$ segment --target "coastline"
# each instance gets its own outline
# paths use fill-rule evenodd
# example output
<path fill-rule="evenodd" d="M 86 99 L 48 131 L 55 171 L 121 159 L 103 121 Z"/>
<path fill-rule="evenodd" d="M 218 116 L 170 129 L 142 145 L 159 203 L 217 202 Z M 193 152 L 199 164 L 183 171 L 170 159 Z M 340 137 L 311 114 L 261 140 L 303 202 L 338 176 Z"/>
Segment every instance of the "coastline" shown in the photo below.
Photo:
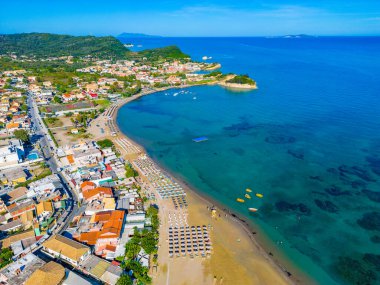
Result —
<path fill-rule="evenodd" d="M 245 244 L 245 247 L 250 247 L 273 271 L 270 275 L 277 274 L 283 282 L 278 284 L 305 284 L 305 280 L 308 280 L 307 284 L 313 284 L 313 280 L 309 280 L 309 278 L 293 266 L 284 262 L 283 258 L 278 259 L 279 254 L 278 253 L 274 256 L 272 252 L 267 250 L 258 239 L 256 235 L 257 228 L 250 222 L 248 222 L 235 213 L 230 211 L 226 206 L 221 204 L 217 201 L 203 193 L 200 193 L 184 181 L 171 173 L 156 161 L 155 160 L 156 165 L 165 173 L 168 173 L 176 181 L 182 185 L 186 192 L 189 199 L 192 203 L 201 204 L 203 208 L 214 206 L 216 206 L 220 213 L 225 217 L 224 221 L 227 225 L 223 228 L 233 229 L 250 241 L 249 244 Z M 143 146 L 140 145 L 123 133 L 118 126 L 116 119 L 120 108 L 124 105 L 130 102 L 138 99 L 144 96 L 171 89 L 179 89 L 186 88 L 198 85 L 214 85 L 215 83 L 210 84 L 198 84 L 182 86 L 172 86 L 143 92 L 118 102 L 111 115 L 114 126 L 118 133 L 118 136 L 123 137 L 139 147 L 143 150 L 142 153 L 148 155 Z M 252 280 L 253 284 L 271 284 L 270 282 L 274 282 L 273 279 L 267 283 L 260 279 L 257 283 Z M 272 242 L 268 241 L 268 244 L 264 242 L 267 245 Z M 269 274 L 266 270 L 262 270 L 268 274 Z M 200 211 L 199 206 L 197 211 Z M 280 282 L 277 279 L 275 282 Z M 213 283 L 215 284 L 215 279 Z"/>

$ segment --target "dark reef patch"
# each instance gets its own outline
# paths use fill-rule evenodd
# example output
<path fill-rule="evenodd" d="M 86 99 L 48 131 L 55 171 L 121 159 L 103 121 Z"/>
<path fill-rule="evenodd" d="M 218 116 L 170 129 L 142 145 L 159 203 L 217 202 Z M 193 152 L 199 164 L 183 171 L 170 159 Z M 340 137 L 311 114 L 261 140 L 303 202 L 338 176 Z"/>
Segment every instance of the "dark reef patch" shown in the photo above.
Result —
<path fill-rule="evenodd" d="M 306 215 L 310 215 L 311 213 L 311 209 L 304 204 L 302 203 L 291 203 L 284 201 L 280 201 L 275 203 L 276 209 L 280 212 L 295 212 L 299 214 Z"/>
<path fill-rule="evenodd" d="M 352 195 L 351 194 L 350 192 L 346 190 L 347 191 L 343 191 L 341 188 L 334 185 L 330 186 L 332 187 L 326 188 L 325 187 L 325 192 L 333 196 Z"/>
<path fill-rule="evenodd" d="M 366 263 L 360 260 L 355 259 L 347 256 L 340 256 L 338 260 L 333 267 L 337 274 L 349 284 L 362 285 L 374 285 L 376 281 L 376 276 L 375 272 L 367 268 Z"/>
<path fill-rule="evenodd" d="M 255 126 L 246 121 L 242 121 L 241 123 L 233 124 L 229 126 L 223 128 L 224 130 L 229 131 L 246 131 L 251 129 Z"/>
<path fill-rule="evenodd" d="M 297 142 L 295 138 L 291 136 L 281 135 L 271 135 L 265 138 L 265 142 L 273 144 L 289 144 Z"/>
<path fill-rule="evenodd" d="M 288 149 L 287 152 L 289 154 L 295 158 L 303 160 L 304 158 L 304 152 L 301 150 L 294 150 Z"/>
<path fill-rule="evenodd" d="M 314 201 L 317 206 L 321 209 L 327 212 L 332 213 L 336 213 L 338 212 L 338 208 L 335 204 L 330 201 L 326 200 L 323 201 L 318 199 L 315 199 Z"/>
<path fill-rule="evenodd" d="M 364 214 L 361 219 L 358 219 L 357 222 L 361 227 L 367 230 L 374 231 L 380 231 L 380 212 L 378 212 L 372 211 L 374 212 L 369 212 Z"/>
<path fill-rule="evenodd" d="M 367 156 L 366 159 L 369 164 L 372 171 L 376 174 L 380 176 L 380 157 L 376 155 L 377 156 Z"/>
<path fill-rule="evenodd" d="M 375 235 L 370 238 L 370 239 L 372 243 L 379 244 L 380 242 L 380 236 L 376 235 Z"/>
<path fill-rule="evenodd" d="M 354 176 L 358 177 L 368 182 L 376 182 L 376 181 L 367 170 L 361 167 L 357 166 L 352 166 L 342 165 L 338 167 L 339 173 L 341 177 Z"/>
<path fill-rule="evenodd" d="M 357 180 L 353 181 L 350 183 L 352 188 L 355 189 L 363 188 L 366 187 L 367 184 L 364 181 L 360 180 Z"/>
<path fill-rule="evenodd" d="M 245 150 L 241 148 L 237 147 L 231 148 L 231 150 L 236 154 L 240 156 L 244 156 L 245 152 Z"/>
<path fill-rule="evenodd" d="M 376 254 L 368 253 L 366 253 L 363 258 L 363 260 L 372 265 L 375 267 L 376 271 L 380 271 L 380 255 Z"/>
<path fill-rule="evenodd" d="M 319 176 L 309 176 L 309 179 L 313 180 L 317 180 L 318 181 L 323 182 L 323 179 Z"/>
<path fill-rule="evenodd" d="M 367 189 L 363 189 L 362 192 L 365 195 L 371 200 L 375 202 L 380 203 L 380 192 L 372 191 Z"/>

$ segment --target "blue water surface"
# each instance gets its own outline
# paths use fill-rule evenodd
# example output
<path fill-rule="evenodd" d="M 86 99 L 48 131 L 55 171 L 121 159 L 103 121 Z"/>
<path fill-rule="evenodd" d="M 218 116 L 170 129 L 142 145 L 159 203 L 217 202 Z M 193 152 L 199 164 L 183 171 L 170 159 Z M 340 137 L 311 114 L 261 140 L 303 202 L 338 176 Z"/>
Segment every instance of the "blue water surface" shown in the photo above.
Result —
<path fill-rule="evenodd" d="M 118 123 L 123 132 L 143 145 L 154 159 L 202 193 L 207 194 L 247 218 L 260 228 L 259 235 L 269 238 L 276 249 L 320 284 L 379 284 L 380 230 L 380 37 L 327 37 L 300 39 L 259 38 L 164 38 L 127 40 L 144 49 L 175 44 L 197 61 L 206 55 L 221 63 L 223 72 L 247 73 L 257 81 L 259 90 L 245 92 L 234 92 L 218 86 L 203 86 L 190 88 L 174 97 L 179 90 L 173 90 L 144 97 L 122 107 L 118 115 Z M 247 187 L 265 196 L 261 199 L 254 197 L 243 204 L 236 203 L 236 197 L 243 197 Z M 191 139 L 205 135 L 209 140 L 196 144 Z M 249 214 L 246 207 L 259 208 L 258 214 Z"/>

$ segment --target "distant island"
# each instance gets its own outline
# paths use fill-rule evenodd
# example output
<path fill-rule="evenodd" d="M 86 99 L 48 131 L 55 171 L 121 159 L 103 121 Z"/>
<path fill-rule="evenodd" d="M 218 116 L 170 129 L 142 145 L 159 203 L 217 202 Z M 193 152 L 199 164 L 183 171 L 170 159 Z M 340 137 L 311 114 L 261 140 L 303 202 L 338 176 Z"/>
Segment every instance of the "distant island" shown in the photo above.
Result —
<path fill-rule="evenodd" d="M 304 34 L 298 34 L 296 35 L 290 35 L 280 36 L 280 38 L 315 38 L 316 36 Z"/>
<path fill-rule="evenodd" d="M 160 38 L 161 36 L 154 35 L 150 35 L 141 33 L 122 33 L 116 37 L 119 38 Z"/>

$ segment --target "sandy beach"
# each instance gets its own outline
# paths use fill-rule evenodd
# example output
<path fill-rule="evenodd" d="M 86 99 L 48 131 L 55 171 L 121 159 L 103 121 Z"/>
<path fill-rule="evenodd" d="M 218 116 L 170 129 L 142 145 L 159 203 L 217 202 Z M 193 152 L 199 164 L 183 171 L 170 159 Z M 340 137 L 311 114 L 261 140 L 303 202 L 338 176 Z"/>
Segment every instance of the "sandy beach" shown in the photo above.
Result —
<path fill-rule="evenodd" d="M 156 202 L 160 209 L 160 235 L 158 255 L 158 267 L 152 269 L 153 284 L 271 284 L 305 284 L 296 278 L 294 273 L 289 277 L 287 273 L 258 243 L 251 234 L 252 230 L 245 224 L 223 211 L 221 206 L 217 207 L 216 218 L 211 215 L 210 207 L 216 204 L 208 198 L 203 197 L 179 181 L 185 190 L 189 207 L 184 210 L 175 210 L 171 200 L 158 198 Z M 213 246 L 212 255 L 205 257 L 180 257 L 170 258 L 168 252 L 168 229 L 169 225 L 168 214 L 177 212 L 186 216 L 189 225 L 205 225 L 209 227 L 210 236 Z M 171 88 L 166 88 L 158 90 L 150 90 L 120 101 L 112 106 L 92 123 L 88 131 L 92 134 L 94 139 L 108 138 L 112 140 L 126 159 L 132 161 L 145 152 L 142 146 L 139 146 L 119 131 L 116 122 L 117 112 L 122 105 L 146 95 L 165 90 Z M 129 143 L 138 147 L 140 151 L 133 153 L 128 153 L 125 148 L 120 148 L 120 139 L 125 140 Z M 140 172 L 141 177 L 151 192 L 155 192 L 153 187 Z M 105 132 L 100 134 L 99 128 L 104 128 Z M 110 136 L 117 129 L 117 135 Z M 160 196 L 156 193 L 156 197 Z"/>

